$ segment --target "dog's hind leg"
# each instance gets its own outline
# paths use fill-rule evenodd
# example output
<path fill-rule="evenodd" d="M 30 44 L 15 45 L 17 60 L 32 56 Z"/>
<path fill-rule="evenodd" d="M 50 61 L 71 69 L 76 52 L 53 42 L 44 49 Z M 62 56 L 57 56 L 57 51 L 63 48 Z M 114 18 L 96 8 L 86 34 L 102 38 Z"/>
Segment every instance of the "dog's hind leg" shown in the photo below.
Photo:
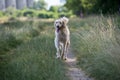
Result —
<path fill-rule="evenodd" d="M 70 45 L 70 41 L 68 41 L 66 47 L 65 56 L 67 59 L 68 50 Z"/>
<path fill-rule="evenodd" d="M 70 40 L 68 43 L 67 41 L 64 45 L 62 55 L 62 59 L 66 60 L 67 58 L 68 49 L 70 44 Z"/>
<path fill-rule="evenodd" d="M 67 47 L 67 43 L 66 43 L 63 45 L 61 58 L 65 60 L 67 59 L 66 56 Z"/>

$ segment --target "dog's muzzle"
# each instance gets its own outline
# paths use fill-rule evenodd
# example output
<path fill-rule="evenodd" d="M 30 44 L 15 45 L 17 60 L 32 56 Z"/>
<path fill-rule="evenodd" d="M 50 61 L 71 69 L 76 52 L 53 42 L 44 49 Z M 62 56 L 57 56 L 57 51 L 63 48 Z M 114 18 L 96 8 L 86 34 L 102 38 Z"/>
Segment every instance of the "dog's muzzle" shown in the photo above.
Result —
<path fill-rule="evenodd" d="M 59 28 L 59 26 L 56 27 Z"/>
<path fill-rule="evenodd" d="M 58 33 L 60 29 L 58 25 L 57 27 L 57 31 Z"/>

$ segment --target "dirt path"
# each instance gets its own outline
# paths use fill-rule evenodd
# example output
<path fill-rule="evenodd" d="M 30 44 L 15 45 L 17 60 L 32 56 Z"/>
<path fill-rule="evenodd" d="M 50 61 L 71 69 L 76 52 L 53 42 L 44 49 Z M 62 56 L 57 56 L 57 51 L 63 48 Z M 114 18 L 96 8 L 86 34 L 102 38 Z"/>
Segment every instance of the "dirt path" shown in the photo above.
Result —
<path fill-rule="evenodd" d="M 72 52 L 73 51 L 69 50 L 68 57 L 69 58 L 65 61 L 67 69 L 68 69 L 67 74 L 67 75 L 70 79 L 71 80 L 95 80 L 91 78 L 89 78 L 86 74 L 85 76 L 85 72 L 84 72 L 79 68 L 77 68 L 77 64 L 76 66 L 77 60 L 75 56 Z"/>

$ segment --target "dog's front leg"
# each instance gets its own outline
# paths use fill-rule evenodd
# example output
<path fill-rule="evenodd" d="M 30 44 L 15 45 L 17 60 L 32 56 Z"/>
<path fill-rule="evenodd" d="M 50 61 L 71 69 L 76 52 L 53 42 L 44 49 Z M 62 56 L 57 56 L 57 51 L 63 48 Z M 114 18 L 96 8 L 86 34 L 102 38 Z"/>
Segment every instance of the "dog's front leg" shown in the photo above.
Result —
<path fill-rule="evenodd" d="M 55 38 L 55 46 L 57 51 L 56 54 L 56 58 L 60 58 L 61 56 L 61 52 L 60 45 L 59 41 Z"/>
<path fill-rule="evenodd" d="M 68 49 L 70 45 L 70 41 L 69 41 L 65 43 L 63 47 L 62 58 L 62 59 L 66 60 L 67 58 Z"/>

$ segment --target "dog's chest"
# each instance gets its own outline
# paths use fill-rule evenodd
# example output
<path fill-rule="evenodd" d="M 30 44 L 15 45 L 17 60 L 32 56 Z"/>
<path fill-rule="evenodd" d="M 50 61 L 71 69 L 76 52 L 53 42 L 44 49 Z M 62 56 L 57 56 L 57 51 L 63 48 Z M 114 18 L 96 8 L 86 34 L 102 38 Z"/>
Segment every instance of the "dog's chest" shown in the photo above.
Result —
<path fill-rule="evenodd" d="M 58 37 L 59 41 L 66 41 L 68 36 L 67 31 L 61 31 L 58 33 Z"/>

